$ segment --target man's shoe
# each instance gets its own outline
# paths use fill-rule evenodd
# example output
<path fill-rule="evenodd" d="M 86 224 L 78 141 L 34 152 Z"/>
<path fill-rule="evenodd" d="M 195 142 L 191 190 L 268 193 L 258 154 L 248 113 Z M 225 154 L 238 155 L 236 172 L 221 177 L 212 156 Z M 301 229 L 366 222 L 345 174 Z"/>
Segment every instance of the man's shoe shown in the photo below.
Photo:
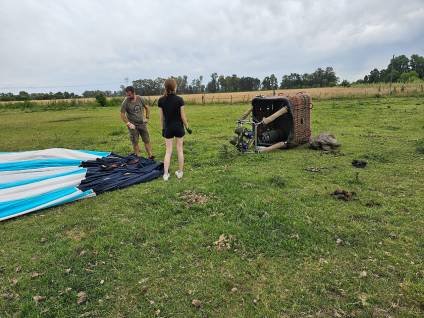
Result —
<path fill-rule="evenodd" d="M 183 177 L 183 171 L 181 171 L 177 170 L 175 173 L 177 178 L 180 179 Z"/>
<path fill-rule="evenodd" d="M 153 155 L 151 156 L 149 156 L 148 159 L 153 160 L 155 159 L 155 156 Z"/>
<path fill-rule="evenodd" d="M 170 176 L 169 172 L 168 174 L 164 174 L 163 176 L 163 180 L 165 181 L 169 181 L 168 180 Z"/>

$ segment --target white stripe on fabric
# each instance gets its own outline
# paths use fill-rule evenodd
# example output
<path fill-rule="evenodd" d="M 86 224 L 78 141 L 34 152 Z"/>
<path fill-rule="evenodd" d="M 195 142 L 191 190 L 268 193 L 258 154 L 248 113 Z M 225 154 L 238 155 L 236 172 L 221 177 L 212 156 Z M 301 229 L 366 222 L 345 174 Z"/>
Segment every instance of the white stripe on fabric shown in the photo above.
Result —
<path fill-rule="evenodd" d="M 4 202 L 27 198 L 67 187 L 78 186 L 85 177 L 86 173 L 85 172 L 80 174 L 74 174 L 70 175 L 41 181 L 11 188 L 0 189 L 0 202 Z"/>
<path fill-rule="evenodd" d="M 0 153 L 0 163 L 15 162 L 20 161 L 33 160 L 56 159 L 71 159 L 84 161 L 89 160 L 94 160 L 102 156 L 100 156 L 93 153 L 81 151 L 62 148 L 52 148 L 50 149 L 40 150 L 9 153 Z"/>
<path fill-rule="evenodd" d="M 69 167 L 57 167 L 43 168 L 27 170 L 2 171 L 0 171 L 0 183 L 5 183 L 14 182 L 43 177 L 46 177 L 58 174 L 70 172 L 78 170 L 82 168 L 74 166 Z"/>

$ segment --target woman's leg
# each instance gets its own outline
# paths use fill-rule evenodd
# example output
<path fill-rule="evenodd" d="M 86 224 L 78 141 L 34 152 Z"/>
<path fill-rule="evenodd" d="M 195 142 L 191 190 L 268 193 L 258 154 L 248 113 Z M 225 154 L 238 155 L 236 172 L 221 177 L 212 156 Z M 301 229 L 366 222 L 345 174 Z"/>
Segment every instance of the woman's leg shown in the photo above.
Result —
<path fill-rule="evenodd" d="M 176 146 L 178 159 L 179 169 L 180 172 L 183 172 L 184 165 L 184 161 L 183 144 L 183 139 L 185 138 L 181 137 L 183 138 L 176 138 Z"/>
<path fill-rule="evenodd" d="M 168 138 L 165 139 L 166 147 L 166 153 L 164 159 L 164 175 L 166 175 L 169 173 L 169 169 L 171 157 L 173 149 L 173 138 L 168 139 Z"/>

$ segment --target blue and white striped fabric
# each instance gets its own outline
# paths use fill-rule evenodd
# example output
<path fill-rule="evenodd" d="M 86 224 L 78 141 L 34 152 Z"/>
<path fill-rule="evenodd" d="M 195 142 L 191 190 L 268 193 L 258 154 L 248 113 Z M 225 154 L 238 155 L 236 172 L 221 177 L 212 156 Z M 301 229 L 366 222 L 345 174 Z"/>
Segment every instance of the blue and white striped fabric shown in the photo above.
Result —
<path fill-rule="evenodd" d="M 72 150 L 60 148 L 53 148 L 44 150 L 20 152 L 0 152 L 0 221 L 11 218 L 41 209 L 65 203 L 88 197 L 95 196 L 95 194 L 92 190 L 82 191 L 77 188 L 85 178 L 87 169 L 80 167 L 81 162 L 109 156 L 111 152 L 98 152 L 79 150 Z"/>

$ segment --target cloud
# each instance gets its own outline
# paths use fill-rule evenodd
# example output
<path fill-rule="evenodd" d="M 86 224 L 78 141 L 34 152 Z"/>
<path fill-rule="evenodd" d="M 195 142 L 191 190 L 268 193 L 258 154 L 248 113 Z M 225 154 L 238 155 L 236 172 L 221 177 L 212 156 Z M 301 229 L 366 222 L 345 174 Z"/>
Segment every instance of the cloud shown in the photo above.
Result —
<path fill-rule="evenodd" d="M 424 40 L 424 8 L 421 0 L 388 1 L 378 0 L 348 2 L 337 0 L 318 1 L 237 0 L 233 1 L 213 0 L 205 2 L 190 0 L 178 2 L 168 0 L 120 1 L 47 0 L 42 2 L 26 0 L 17 3 L 10 0 L 3 0 L 0 4 L 0 10 L 4 13 L 0 22 L 0 40 L 3 45 L 0 55 L 0 91 L 13 91 L 35 86 L 31 91 L 66 90 L 79 92 L 88 88 L 117 89 L 125 77 L 132 79 L 185 74 L 190 77 L 202 75 L 206 78 L 212 73 L 262 76 L 274 73 L 279 77 L 290 72 L 311 72 L 318 67 L 333 66 L 340 77 L 353 80 L 363 76 L 373 67 L 385 67 L 392 54 L 423 54 L 423 47 L 417 44 Z"/>

